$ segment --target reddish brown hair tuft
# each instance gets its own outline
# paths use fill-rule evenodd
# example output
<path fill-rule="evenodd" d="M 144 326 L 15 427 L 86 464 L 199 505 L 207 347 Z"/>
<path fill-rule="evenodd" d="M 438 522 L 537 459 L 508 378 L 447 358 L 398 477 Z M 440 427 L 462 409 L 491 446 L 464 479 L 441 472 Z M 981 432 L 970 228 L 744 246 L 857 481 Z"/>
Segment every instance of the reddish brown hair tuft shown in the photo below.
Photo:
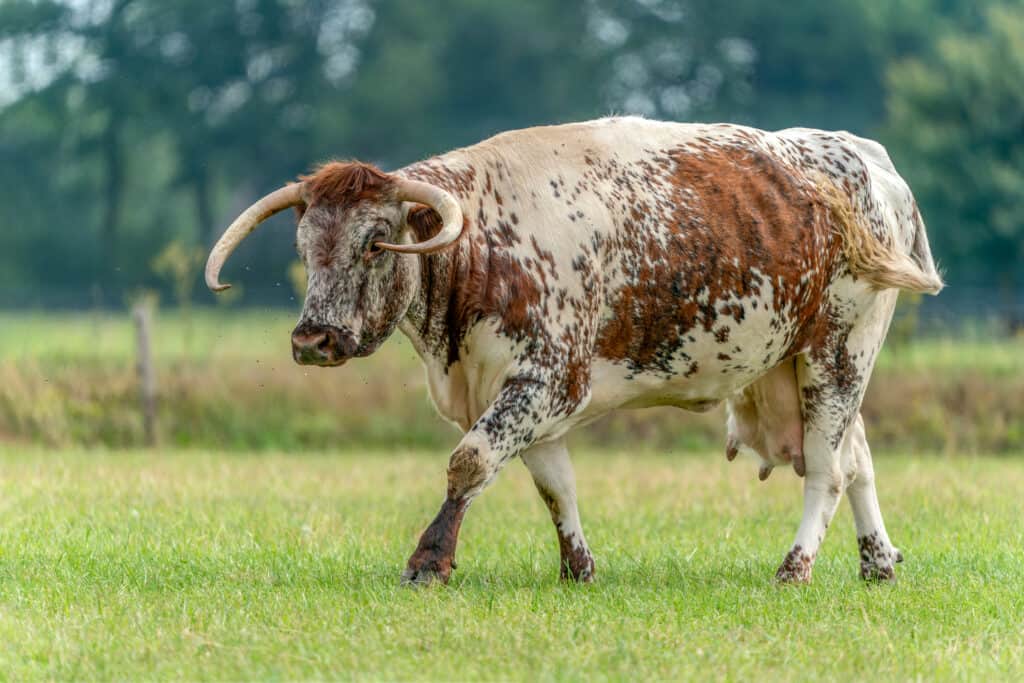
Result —
<path fill-rule="evenodd" d="M 346 207 L 363 200 L 378 198 L 392 187 L 393 181 L 391 177 L 373 165 L 355 161 L 333 161 L 322 164 L 310 175 L 300 176 L 300 180 L 306 183 L 307 195 L 311 204 L 323 201 Z"/>

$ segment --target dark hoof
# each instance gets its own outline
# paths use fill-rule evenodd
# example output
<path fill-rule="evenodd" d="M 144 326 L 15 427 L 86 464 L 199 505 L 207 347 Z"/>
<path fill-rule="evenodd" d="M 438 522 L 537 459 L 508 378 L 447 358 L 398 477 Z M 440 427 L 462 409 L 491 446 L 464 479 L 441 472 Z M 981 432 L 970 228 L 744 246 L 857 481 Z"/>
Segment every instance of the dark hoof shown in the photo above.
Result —
<path fill-rule="evenodd" d="M 797 571 L 784 570 L 782 567 L 776 572 L 776 579 L 780 584 L 789 585 L 801 585 L 810 584 L 812 579 L 811 574 Z"/>
<path fill-rule="evenodd" d="M 813 557 L 803 552 L 801 546 L 795 546 L 787 555 L 775 574 L 777 581 L 784 584 L 807 584 L 811 582 L 813 563 Z"/>
<path fill-rule="evenodd" d="M 436 583 L 443 584 L 448 584 L 452 571 L 456 565 L 454 559 L 448 556 L 431 553 L 423 553 L 417 552 L 409 561 L 406 568 L 401 577 L 401 586 L 423 586 Z"/>
<path fill-rule="evenodd" d="M 860 561 L 860 575 L 863 580 L 875 582 L 886 582 L 895 580 L 894 564 L 904 561 L 903 557 L 899 550 L 884 542 L 879 537 L 878 532 L 874 532 L 869 535 L 858 538 Z"/>
<path fill-rule="evenodd" d="M 580 583 L 589 583 L 593 582 L 595 574 L 595 565 L 592 559 L 588 555 L 585 563 L 574 568 L 570 566 L 568 562 L 562 563 L 560 574 L 561 581 Z"/>
<path fill-rule="evenodd" d="M 861 579 L 867 582 L 876 583 L 892 582 L 896 580 L 895 572 L 893 566 L 883 566 L 861 563 L 860 572 Z"/>
<path fill-rule="evenodd" d="M 447 584 L 451 573 L 445 574 L 436 569 L 426 568 L 416 569 L 408 568 L 402 573 L 400 585 L 407 587 L 416 587 L 425 586 L 433 584 Z"/>

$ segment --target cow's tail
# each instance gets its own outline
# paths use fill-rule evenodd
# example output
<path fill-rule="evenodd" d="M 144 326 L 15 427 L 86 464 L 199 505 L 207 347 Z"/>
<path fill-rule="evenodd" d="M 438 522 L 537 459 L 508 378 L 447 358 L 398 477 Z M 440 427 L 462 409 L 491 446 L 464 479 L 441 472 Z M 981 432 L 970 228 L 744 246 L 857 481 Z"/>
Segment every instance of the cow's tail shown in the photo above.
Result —
<path fill-rule="evenodd" d="M 825 186 L 834 226 L 842 241 L 847 262 L 852 274 L 864 279 L 877 289 L 895 288 L 912 292 L 938 294 L 945 285 L 931 254 L 923 221 L 915 206 L 913 213 L 914 242 L 909 254 L 903 252 L 895 243 L 885 245 L 872 231 L 868 223 L 853 206 L 849 197 L 831 182 L 826 182 Z"/>

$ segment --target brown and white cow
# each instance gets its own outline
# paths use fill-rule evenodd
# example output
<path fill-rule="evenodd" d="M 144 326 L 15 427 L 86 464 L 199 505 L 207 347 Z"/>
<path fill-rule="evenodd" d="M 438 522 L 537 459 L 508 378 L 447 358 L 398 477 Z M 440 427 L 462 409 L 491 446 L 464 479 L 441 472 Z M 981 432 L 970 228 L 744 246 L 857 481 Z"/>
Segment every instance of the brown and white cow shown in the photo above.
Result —
<path fill-rule="evenodd" d="M 401 575 L 406 582 L 448 581 L 453 566 L 459 527 L 469 504 L 517 454 L 529 469 L 558 529 L 562 577 L 591 580 L 595 566 L 578 517 L 575 483 L 565 440 L 567 432 L 617 408 L 665 405 L 704 411 L 725 400 L 730 406 L 728 457 L 745 445 L 760 454 L 762 479 L 778 464 L 789 463 L 805 478 L 803 523 L 776 576 L 782 581 L 808 581 L 821 541 L 845 489 L 854 510 L 864 578 L 892 578 L 900 555 L 889 541 L 877 502 L 871 459 L 858 410 L 900 289 L 936 293 L 942 288 L 914 199 L 880 144 L 845 133 L 802 129 L 767 132 L 739 126 L 666 123 L 634 118 L 611 119 L 515 131 L 388 173 L 358 162 L 332 163 L 260 200 L 231 225 L 210 254 L 205 277 L 212 290 L 222 289 L 218 275 L 228 255 L 262 219 L 288 206 L 298 207 L 297 247 L 308 271 L 308 294 L 291 342 L 296 362 L 327 366 L 370 354 L 398 328 L 411 340 L 426 368 L 429 390 L 439 413 L 465 433 L 449 459 L 447 496 Z"/>

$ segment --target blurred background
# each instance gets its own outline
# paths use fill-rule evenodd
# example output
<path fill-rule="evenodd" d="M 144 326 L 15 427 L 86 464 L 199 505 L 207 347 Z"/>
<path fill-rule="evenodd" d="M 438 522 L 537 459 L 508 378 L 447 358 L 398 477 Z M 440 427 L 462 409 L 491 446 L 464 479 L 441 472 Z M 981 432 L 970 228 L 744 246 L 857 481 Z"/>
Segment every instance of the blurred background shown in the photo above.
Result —
<path fill-rule="evenodd" d="M 200 271 L 207 249 L 233 217 L 254 199 L 329 158 L 358 158 L 390 169 L 513 128 L 628 113 L 675 120 L 728 120 L 770 129 L 796 126 L 844 129 L 882 141 L 916 195 L 949 286 L 938 299 L 904 299 L 864 409 L 875 446 L 908 451 L 1007 452 L 1024 448 L 1024 5 L 1021 0 L 732 0 L 451 0 L 423 3 L 378 0 L 1 0 L 0 5 L 0 438 L 57 444 L 129 446 L 147 442 L 218 448 L 323 448 L 340 445 L 449 447 L 455 432 L 432 414 L 415 354 L 400 338 L 369 360 L 328 371 L 291 365 L 288 334 L 300 308 L 304 276 L 295 262 L 293 218 L 279 215 L 240 248 L 224 275 L 237 286 L 217 301 L 202 287 Z M 722 413 L 683 417 L 679 411 L 653 410 L 614 415 L 578 438 L 593 443 L 641 443 L 664 449 L 717 447 L 723 439 Z M 138 350 L 129 308 L 150 309 L 156 431 L 148 437 L 139 402 Z"/>

